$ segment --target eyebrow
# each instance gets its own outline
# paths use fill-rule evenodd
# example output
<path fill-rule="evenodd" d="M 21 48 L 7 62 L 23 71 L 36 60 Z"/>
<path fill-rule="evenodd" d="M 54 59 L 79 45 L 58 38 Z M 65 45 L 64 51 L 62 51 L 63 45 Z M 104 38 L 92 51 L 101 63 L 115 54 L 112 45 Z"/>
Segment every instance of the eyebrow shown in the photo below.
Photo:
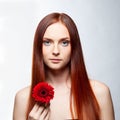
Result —
<path fill-rule="evenodd" d="M 67 40 L 71 40 L 70 39 L 69 37 L 65 37 L 60 39 L 58 40 L 60 41 Z M 45 37 L 44 36 L 43 40 L 48 40 L 52 41 L 53 39 Z"/>

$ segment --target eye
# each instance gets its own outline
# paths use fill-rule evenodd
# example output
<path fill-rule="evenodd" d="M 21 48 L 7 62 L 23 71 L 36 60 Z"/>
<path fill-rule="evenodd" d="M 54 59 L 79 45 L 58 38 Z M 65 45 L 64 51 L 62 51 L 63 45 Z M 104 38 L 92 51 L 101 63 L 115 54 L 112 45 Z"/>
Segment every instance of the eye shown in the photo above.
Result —
<path fill-rule="evenodd" d="M 48 40 L 44 40 L 43 43 L 45 46 L 50 46 L 51 42 Z"/>
<path fill-rule="evenodd" d="M 65 47 L 69 45 L 70 41 L 66 40 L 65 40 L 61 42 L 62 46 Z"/>

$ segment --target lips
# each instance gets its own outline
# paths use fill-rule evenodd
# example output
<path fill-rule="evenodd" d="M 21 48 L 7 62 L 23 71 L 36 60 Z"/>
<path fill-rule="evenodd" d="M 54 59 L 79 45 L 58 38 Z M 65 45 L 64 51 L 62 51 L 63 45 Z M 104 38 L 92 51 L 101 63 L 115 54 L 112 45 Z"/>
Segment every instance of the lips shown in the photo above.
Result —
<path fill-rule="evenodd" d="M 62 61 L 62 59 L 51 59 L 49 60 L 53 63 L 58 63 Z"/>

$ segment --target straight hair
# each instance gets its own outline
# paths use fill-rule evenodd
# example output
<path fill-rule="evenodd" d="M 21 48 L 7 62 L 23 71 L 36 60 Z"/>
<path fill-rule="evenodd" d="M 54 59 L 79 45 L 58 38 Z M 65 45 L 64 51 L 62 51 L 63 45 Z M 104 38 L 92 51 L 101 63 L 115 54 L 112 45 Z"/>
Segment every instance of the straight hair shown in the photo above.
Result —
<path fill-rule="evenodd" d="M 28 115 L 35 103 L 35 102 L 32 97 L 32 90 L 33 88 L 37 83 L 45 81 L 45 66 L 43 60 L 42 48 L 43 38 L 45 32 L 48 27 L 49 26 L 55 23 L 60 22 L 65 25 L 69 32 L 71 43 L 71 58 L 69 66 L 70 68 L 71 85 L 70 100 L 70 107 L 72 118 L 72 119 L 87 120 L 100 120 L 100 108 L 96 98 L 91 87 L 89 79 L 87 73 L 84 61 L 81 43 L 80 44 L 80 39 L 77 28 L 74 22 L 71 17 L 64 13 L 51 13 L 44 17 L 40 22 L 37 27 L 34 38 L 33 51 L 32 70 L 32 78 L 31 89 L 29 99 L 28 109 L 26 115 L 26 119 L 28 116 Z"/>

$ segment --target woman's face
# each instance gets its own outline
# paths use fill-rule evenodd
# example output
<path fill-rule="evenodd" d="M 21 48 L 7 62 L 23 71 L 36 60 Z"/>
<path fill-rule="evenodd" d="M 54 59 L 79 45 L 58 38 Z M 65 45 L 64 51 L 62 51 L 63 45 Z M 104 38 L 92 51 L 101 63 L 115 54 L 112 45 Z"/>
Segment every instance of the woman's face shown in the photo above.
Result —
<path fill-rule="evenodd" d="M 70 62 L 71 55 L 71 51 L 70 36 L 68 31 L 64 24 L 60 23 L 62 22 L 59 22 L 55 23 L 51 25 L 47 28 L 43 37 L 43 46 L 42 44 L 43 58 L 44 62 L 48 68 L 52 69 L 53 70 L 60 70 L 66 67 L 67 67 L 69 60 Z"/>

